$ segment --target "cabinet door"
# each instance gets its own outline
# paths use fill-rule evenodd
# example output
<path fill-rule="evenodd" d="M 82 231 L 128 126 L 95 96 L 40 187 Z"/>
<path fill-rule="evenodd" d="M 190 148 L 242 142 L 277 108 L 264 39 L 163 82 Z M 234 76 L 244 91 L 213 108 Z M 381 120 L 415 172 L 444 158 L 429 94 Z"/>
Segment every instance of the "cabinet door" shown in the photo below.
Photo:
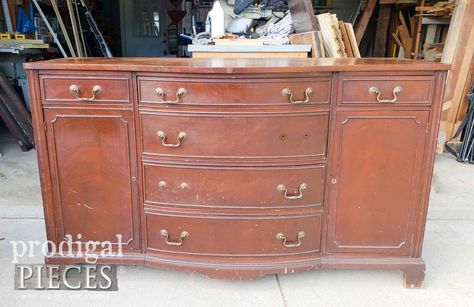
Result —
<path fill-rule="evenodd" d="M 48 148 L 52 171 L 52 183 L 55 212 L 56 227 L 59 242 L 69 235 L 75 240 L 81 235 L 80 241 L 108 241 L 118 244 L 117 234 L 122 236 L 122 247 L 126 249 L 139 249 L 139 224 L 136 180 L 137 176 L 136 156 L 133 119 L 132 111 L 46 110 L 45 115 L 47 130 Z"/>
<path fill-rule="evenodd" d="M 425 146 L 427 124 L 429 116 L 429 111 L 395 111 L 385 112 L 365 111 L 337 112 L 330 177 L 330 200 L 327 251 L 331 253 L 358 253 L 406 256 L 411 253 L 421 186 L 420 176 L 424 159 L 423 155 Z"/>

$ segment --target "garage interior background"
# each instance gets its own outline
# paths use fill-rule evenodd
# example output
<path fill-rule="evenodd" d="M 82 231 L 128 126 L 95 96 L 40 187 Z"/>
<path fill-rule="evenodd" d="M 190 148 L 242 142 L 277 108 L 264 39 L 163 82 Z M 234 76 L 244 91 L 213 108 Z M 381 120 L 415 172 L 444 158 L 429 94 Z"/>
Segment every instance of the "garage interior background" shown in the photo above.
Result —
<path fill-rule="evenodd" d="M 3 96 L 24 101 L 24 105 L 29 109 L 26 79 L 22 64 L 26 62 L 63 56 L 41 15 L 45 16 L 67 56 L 105 56 L 95 40 L 93 33 L 78 42 L 73 39 L 76 33 L 82 29 L 81 33 L 86 33 L 87 14 L 90 13 L 113 56 L 140 57 L 188 57 L 192 54 L 186 51 L 191 41 L 185 37 L 205 31 L 206 18 L 213 4 L 212 0 L 81 0 L 37 0 L 41 13 L 31 0 L 3 0 L 1 5 L 0 26 L 0 71 L 6 78 Z M 353 26 L 357 45 L 345 48 L 359 49 L 362 57 L 384 57 L 415 58 L 452 64 L 446 87 L 438 151 L 442 153 L 444 142 L 454 136 L 466 115 L 468 107 L 467 95 L 471 89 L 474 67 L 473 55 L 474 51 L 474 7 L 469 0 L 436 1 L 422 0 L 372 0 L 362 1 L 340 0 L 312 0 L 313 14 L 320 15 L 328 12 L 336 15 L 338 20 Z M 254 22 L 243 35 L 253 36 L 260 26 L 269 21 L 268 10 L 272 8 L 270 17 L 283 16 L 287 9 L 286 1 L 260 0 L 250 5 L 240 16 L 253 18 Z M 220 1 L 226 13 L 232 10 L 232 6 L 245 2 L 241 0 Z M 82 46 L 83 51 L 73 53 L 68 46 L 68 37 L 73 50 Z M 357 56 L 355 50 L 340 56 L 345 57 Z M 321 18 L 316 30 L 324 32 Z M 326 49 L 327 36 L 323 38 L 321 49 Z M 455 138 L 455 146 L 459 146 L 463 136 Z M 1 131 L 6 131 L 3 119 L 0 123 Z M 306 4 L 311 0 L 294 0 Z M 14 88 L 19 98 L 10 90 L 10 86 Z M 23 145 L 24 151 L 32 147 Z M 308 56 L 325 56 L 312 53 Z M 326 51 L 326 57 L 333 56 Z M 1 137 L 9 137 L 4 132 Z"/>

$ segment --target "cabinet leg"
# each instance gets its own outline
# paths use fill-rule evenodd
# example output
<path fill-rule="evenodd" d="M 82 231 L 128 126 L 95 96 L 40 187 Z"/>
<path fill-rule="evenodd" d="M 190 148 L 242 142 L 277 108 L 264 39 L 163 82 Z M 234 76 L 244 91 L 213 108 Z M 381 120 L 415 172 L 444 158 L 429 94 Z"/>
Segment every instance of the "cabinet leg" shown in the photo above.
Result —
<path fill-rule="evenodd" d="M 404 277 L 404 284 L 405 288 L 423 288 L 423 284 L 425 276 L 425 269 L 424 265 L 419 265 L 421 266 L 412 266 L 403 270 Z"/>

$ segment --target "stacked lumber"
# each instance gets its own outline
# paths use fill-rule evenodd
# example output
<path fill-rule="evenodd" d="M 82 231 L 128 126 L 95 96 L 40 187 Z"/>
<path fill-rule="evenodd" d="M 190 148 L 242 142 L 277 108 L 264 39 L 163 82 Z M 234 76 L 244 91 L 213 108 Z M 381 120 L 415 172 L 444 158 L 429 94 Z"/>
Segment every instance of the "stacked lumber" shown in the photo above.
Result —
<path fill-rule="evenodd" d="M 415 9 L 418 15 L 426 17 L 447 17 L 452 15 L 455 6 L 455 2 L 456 1 L 453 0 L 449 1 L 440 1 L 432 5 L 428 5 L 418 6 Z"/>
<path fill-rule="evenodd" d="M 474 1 L 468 0 L 458 0 L 455 8 L 453 14 L 447 37 L 442 59 L 443 63 L 451 64 L 451 70 L 448 75 L 447 83 L 445 88 L 443 110 L 440 129 L 441 131 L 440 140 L 451 139 L 465 116 L 467 107 L 466 95 L 470 87 L 473 78 L 474 70 Z"/>
<path fill-rule="evenodd" d="M 16 140 L 18 144 L 23 151 L 28 151 L 34 147 L 34 141 L 33 130 L 31 120 L 31 116 L 26 109 L 24 103 L 10 84 L 4 74 L 0 72 L 0 120 L 3 120 L 12 135 Z"/>
<path fill-rule="evenodd" d="M 352 24 L 343 22 L 338 20 L 336 14 L 324 13 L 316 16 L 318 31 L 313 31 L 293 34 L 289 36 L 291 44 L 308 44 L 312 46 L 312 57 L 315 58 L 351 58 L 355 57 L 360 58 L 360 54 L 354 31 Z"/>
<path fill-rule="evenodd" d="M 321 34 L 323 38 L 323 43 L 324 47 L 327 57 L 334 58 L 343 58 L 347 57 L 346 49 L 342 38 L 342 34 L 339 27 L 339 23 L 337 18 L 335 14 L 326 13 L 317 15 L 316 17 Z"/>
<path fill-rule="evenodd" d="M 405 57 L 406 58 L 410 57 L 410 53 L 412 49 L 413 38 L 412 33 L 414 33 L 414 30 L 412 26 L 412 22 L 407 22 L 404 15 L 402 11 L 399 11 L 399 22 L 397 28 L 396 26 L 397 31 L 391 35 L 393 39 L 400 49 L 399 54 L 398 52 L 398 57 L 401 58 Z"/>

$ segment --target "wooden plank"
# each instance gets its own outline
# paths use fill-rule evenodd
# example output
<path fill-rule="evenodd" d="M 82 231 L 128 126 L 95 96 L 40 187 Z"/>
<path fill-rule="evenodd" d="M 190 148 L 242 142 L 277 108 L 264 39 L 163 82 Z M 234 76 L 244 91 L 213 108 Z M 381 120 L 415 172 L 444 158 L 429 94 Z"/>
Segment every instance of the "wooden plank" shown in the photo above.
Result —
<path fill-rule="evenodd" d="M 347 30 L 344 24 L 344 22 L 340 21 L 339 22 L 339 27 L 345 47 L 347 55 L 347 57 L 352 58 L 354 57 L 350 40 L 348 36 Z"/>
<path fill-rule="evenodd" d="M 425 40 L 425 44 L 431 44 L 435 43 L 436 36 L 437 30 L 437 26 L 435 25 L 428 25 L 427 28 L 426 36 Z"/>
<path fill-rule="evenodd" d="M 313 32 L 309 32 L 292 34 L 289 37 L 290 43 L 293 45 L 311 45 L 312 49 L 311 54 L 312 54 L 312 58 L 319 58 L 324 57 L 324 47 L 322 44 L 322 40 L 317 37 L 321 35 L 319 31 L 311 31 Z"/>
<path fill-rule="evenodd" d="M 339 21 L 337 18 L 336 14 L 329 14 L 328 19 L 329 24 L 332 30 L 333 36 L 334 34 L 335 41 L 339 48 L 339 50 L 343 58 L 347 58 L 347 54 L 345 46 L 339 26 Z"/>
<path fill-rule="evenodd" d="M 379 10 L 378 18 L 377 27 L 374 46 L 373 57 L 386 57 L 387 45 L 388 33 L 390 18 L 392 7 L 392 5 L 387 5 L 383 4 L 385 5 L 380 5 Z"/>
<path fill-rule="evenodd" d="M 393 33 L 397 33 L 398 29 L 397 29 L 399 22 L 399 8 L 393 5 L 390 16 L 390 20 L 388 32 L 388 37 L 392 38 Z M 388 57 L 396 57 L 397 55 L 398 50 L 398 46 L 394 40 L 390 39 L 388 43 L 388 49 L 386 53 Z"/>
<path fill-rule="evenodd" d="M 77 54 L 80 58 L 84 56 L 84 51 L 79 34 L 76 21 L 76 18 L 73 7 L 72 0 L 66 0 L 68 10 L 71 22 L 71 27 L 72 25 L 74 39 L 76 47 Z"/>
<path fill-rule="evenodd" d="M 16 0 L 8 0 L 8 4 L 9 12 L 11 19 L 12 25 L 15 32 L 18 31 L 17 24 L 17 9 Z"/>
<path fill-rule="evenodd" d="M 469 74 L 472 59 L 474 55 L 474 31 L 471 30 L 474 28 L 474 2 L 467 0 L 460 0 L 453 13 L 453 21 L 450 27 L 446 41 L 446 47 L 441 61 L 452 65 L 448 77 L 445 89 L 444 103 L 449 105 L 449 109 L 442 114 L 442 120 L 446 121 L 445 134 L 449 140 L 455 132 L 455 127 L 459 114 L 459 110 L 463 100 L 463 94 Z"/>
<path fill-rule="evenodd" d="M 469 13 L 467 10 L 471 0 L 459 0 L 453 14 L 449 29 L 448 34 L 446 41 L 446 47 L 443 53 L 443 58 L 441 62 L 450 64 L 452 63 L 457 49 L 458 43 L 460 39 L 460 35 L 459 35 L 465 27 L 464 23 L 469 23 Z"/>
<path fill-rule="evenodd" d="M 401 25 L 399 26 L 398 27 L 398 35 L 400 39 L 405 50 L 411 50 L 411 38 L 408 32 L 408 30 Z M 405 54 L 405 57 L 409 57 L 409 54 Z"/>
<path fill-rule="evenodd" d="M 353 54 L 355 58 L 361 58 L 361 56 L 356 38 L 352 24 L 348 23 L 345 23 L 346 30 L 351 44 Z"/>
<path fill-rule="evenodd" d="M 311 0 L 288 0 L 288 4 L 294 25 L 295 33 L 299 33 L 315 31 L 319 30 L 314 12 L 313 5 Z"/>
<path fill-rule="evenodd" d="M 26 108 L 23 102 L 9 83 L 6 77 L 0 72 L 0 118 L 2 119 L 22 150 L 27 151 L 34 147 L 34 138 L 31 117 Z"/>
<path fill-rule="evenodd" d="M 31 44 L 44 44 L 44 42 L 43 40 L 29 39 L 20 40 L 14 39 L 1 39 L 0 42 L 3 43 L 17 43 L 22 44 L 20 43 Z"/>
<path fill-rule="evenodd" d="M 323 39 L 324 47 L 327 57 L 336 58 L 342 58 L 346 57 L 345 49 L 343 45 L 342 38 L 340 32 L 335 27 L 334 20 L 332 15 L 328 13 L 316 15 L 316 17 Z"/>
<path fill-rule="evenodd" d="M 411 37 L 409 29 L 402 11 L 400 10 L 399 14 L 399 18 L 401 25 L 398 26 L 398 31 L 399 31 L 398 35 L 403 44 L 405 51 L 408 51 L 405 55 L 406 58 L 410 57 L 409 51 L 411 50 L 412 50 L 412 37 Z"/>
<path fill-rule="evenodd" d="M 362 40 L 363 37 L 374 10 L 377 3 L 377 0 L 367 0 L 367 2 L 362 14 L 357 25 L 355 29 L 355 35 L 358 46 Z"/>
<path fill-rule="evenodd" d="M 57 19 L 64 37 L 69 50 L 72 56 L 72 57 L 76 57 L 76 53 L 74 49 L 63 21 L 60 13 L 58 7 L 56 0 L 50 0 Z"/>
<path fill-rule="evenodd" d="M 392 37 L 396 43 L 399 47 L 403 47 L 403 43 L 402 42 L 396 33 L 392 33 Z"/>
<path fill-rule="evenodd" d="M 250 52 L 244 53 L 230 52 L 226 53 L 220 52 L 193 52 L 193 58 L 207 59 L 220 58 L 245 59 L 279 59 L 284 58 L 282 59 L 289 58 L 308 58 L 308 52 L 277 52 L 279 53 L 271 52 L 262 52 L 254 53 Z"/>
<path fill-rule="evenodd" d="M 321 56 L 319 57 L 324 58 L 326 57 L 326 55 L 324 47 L 324 43 L 322 35 L 320 31 L 316 31 L 315 35 L 316 43 L 316 44 L 318 48 L 318 52 Z"/>
<path fill-rule="evenodd" d="M 417 56 L 420 52 L 420 45 L 422 26 L 422 16 L 415 16 L 415 20 L 413 32 L 412 42 L 411 47 L 412 45 L 411 53 L 414 53 L 408 57 L 412 58 L 416 58 Z M 425 0 L 420 0 L 418 3 L 419 6 L 423 6 L 425 4 Z"/>

